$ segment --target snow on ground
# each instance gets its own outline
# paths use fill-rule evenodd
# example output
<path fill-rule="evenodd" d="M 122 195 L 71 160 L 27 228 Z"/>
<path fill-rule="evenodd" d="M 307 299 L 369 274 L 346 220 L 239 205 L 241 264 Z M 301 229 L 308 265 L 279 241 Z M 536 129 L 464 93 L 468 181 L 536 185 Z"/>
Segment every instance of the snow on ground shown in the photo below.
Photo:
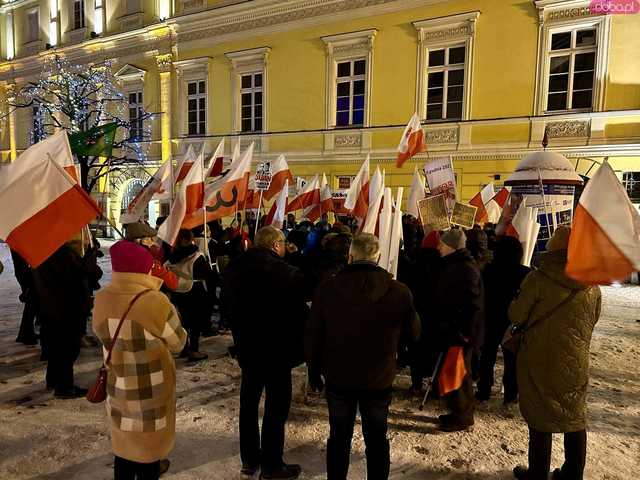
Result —
<path fill-rule="evenodd" d="M 84 399 L 61 401 L 45 391 L 43 383 L 44 364 L 38 360 L 38 349 L 14 343 L 22 307 L 17 301 L 18 291 L 6 245 L 0 245 L 0 257 L 6 268 L 0 279 L 0 480 L 22 479 L 55 480 L 112 478 L 112 458 L 104 406 L 88 404 Z M 439 479 L 458 480 L 509 479 L 514 465 L 526 463 L 527 436 L 525 424 L 519 414 L 503 410 L 499 397 L 479 407 L 473 432 L 442 434 L 436 431 L 436 418 L 444 409 L 438 401 L 429 401 L 423 413 L 417 410 L 418 399 L 408 397 L 409 379 L 404 371 L 398 378 L 389 421 L 392 453 L 392 479 L 423 480 Z M 640 375 L 640 287 L 603 288 L 605 298 L 602 318 L 597 326 L 593 340 L 589 408 L 590 415 L 587 480 L 631 480 L 640 478 Z M 240 372 L 235 362 L 225 354 L 231 337 L 221 336 L 205 340 L 202 347 L 210 356 L 209 360 L 192 366 L 178 360 L 177 440 L 175 449 L 171 455 L 172 465 L 165 479 L 240 479 L 237 418 Z M 302 464 L 304 479 L 325 479 L 325 447 L 329 428 L 326 407 L 321 397 L 304 394 L 305 370 L 303 366 L 294 372 L 294 400 L 287 430 L 286 461 Z M 83 349 L 76 368 L 78 385 L 89 386 L 100 363 L 98 348 Z M 354 438 L 350 479 L 365 479 L 364 447 L 361 434 L 357 432 Z M 553 467 L 559 467 L 563 461 L 561 436 L 554 436 Z M 100 261 L 108 277 L 108 260 L 106 256 Z"/>

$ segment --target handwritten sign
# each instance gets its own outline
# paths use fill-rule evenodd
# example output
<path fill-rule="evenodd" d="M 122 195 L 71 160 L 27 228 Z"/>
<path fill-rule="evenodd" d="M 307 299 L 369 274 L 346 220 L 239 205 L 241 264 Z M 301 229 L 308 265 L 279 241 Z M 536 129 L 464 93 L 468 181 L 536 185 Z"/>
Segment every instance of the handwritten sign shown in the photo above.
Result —
<path fill-rule="evenodd" d="M 450 226 L 449 217 L 446 206 L 446 194 L 440 194 L 438 195 L 430 196 L 418 201 L 418 208 L 422 224 L 425 228 L 428 226 L 435 230 L 450 230 Z"/>

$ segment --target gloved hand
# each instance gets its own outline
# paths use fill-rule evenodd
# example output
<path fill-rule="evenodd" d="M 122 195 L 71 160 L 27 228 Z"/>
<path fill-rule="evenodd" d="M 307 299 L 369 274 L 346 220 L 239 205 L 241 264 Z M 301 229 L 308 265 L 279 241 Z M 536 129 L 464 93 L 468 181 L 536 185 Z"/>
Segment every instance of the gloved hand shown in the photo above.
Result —
<path fill-rule="evenodd" d="M 309 376 L 309 385 L 312 391 L 320 393 L 324 388 L 324 382 L 322 376 L 318 373 L 314 373 L 313 375 L 310 371 Z"/>

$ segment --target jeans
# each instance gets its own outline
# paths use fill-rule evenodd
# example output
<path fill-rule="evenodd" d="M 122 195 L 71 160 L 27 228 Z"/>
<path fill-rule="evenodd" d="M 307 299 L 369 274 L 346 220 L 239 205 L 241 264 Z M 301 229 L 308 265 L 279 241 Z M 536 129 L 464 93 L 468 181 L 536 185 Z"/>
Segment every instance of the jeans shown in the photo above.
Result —
<path fill-rule="evenodd" d="M 357 410 L 359 409 L 362 423 L 362 431 L 366 448 L 365 452 L 367 461 L 367 480 L 388 480 L 390 465 L 390 449 L 387 437 L 387 422 L 391 397 L 391 389 L 379 391 L 343 391 L 327 386 L 326 395 L 329 413 L 330 433 L 327 448 L 327 480 L 346 480 L 349 468 L 351 445 Z"/>
<path fill-rule="evenodd" d="M 263 469 L 268 472 L 278 468 L 283 465 L 283 455 L 285 436 L 285 426 L 288 418 L 292 396 L 292 387 L 291 370 L 285 367 L 275 368 L 264 368 L 256 366 L 243 366 L 242 371 L 240 398 L 240 417 L 239 421 L 241 460 L 243 465 L 256 466 L 261 465 Z M 259 405 L 263 390 L 265 394 L 265 404 L 262 425 L 262 436 L 259 429 Z"/>
<path fill-rule="evenodd" d="M 529 427 L 529 466 L 527 480 L 547 480 L 550 468 L 552 443 L 552 433 L 543 432 L 539 432 Z M 585 430 L 574 432 L 564 433 L 564 439 L 565 461 L 562 467 L 562 480 L 582 480 L 586 461 L 586 456 L 587 434 Z"/>
<path fill-rule="evenodd" d="M 158 480 L 160 477 L 160 460 L 152 463 L 139 463 L 116 456 L 115 460 L 113 463 L 113 476 L 114 480 Z"/>

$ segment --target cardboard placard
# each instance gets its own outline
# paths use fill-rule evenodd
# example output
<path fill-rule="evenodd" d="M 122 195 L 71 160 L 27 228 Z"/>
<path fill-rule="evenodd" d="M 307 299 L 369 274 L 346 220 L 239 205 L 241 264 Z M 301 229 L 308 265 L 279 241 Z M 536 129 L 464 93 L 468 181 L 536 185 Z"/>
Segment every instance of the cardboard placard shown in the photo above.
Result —
<path fill-rule="evenodd" d="M 446 194 L 438 194 L 440 195 L 429 196 L 417 202 L 420 217 L 423 227 L 429 226 L 433 229 L 443 231 L 451 229 L 446 204 Z"/>
<path fill-rule="evenodd" d="M 476 206 L 456 202 L 454 206 L 450 221 L 454 225 L 462 227 L 466 229 L 471 229 L 474 227 L 477 210 Z"/>
<path fill-rule="evenodd" d="M 456 180 L 451 157 L 439 157 L 431 160 L 425 165 L 424 170 L 426 181 L 430 191 L 434 195 L 445 194 L 446 205 L 449 213 L 453 210 L 454 205 L 457 199 Z"/>
<path fill-rule="evenodd" d="M 270 162 L 264 162 L 258 164 L 255 176 L 255 184 L 256 190 L 260 190 L 264 191 L 269 189 L 270 184 L 272 180 L 271 166 Z"/>

